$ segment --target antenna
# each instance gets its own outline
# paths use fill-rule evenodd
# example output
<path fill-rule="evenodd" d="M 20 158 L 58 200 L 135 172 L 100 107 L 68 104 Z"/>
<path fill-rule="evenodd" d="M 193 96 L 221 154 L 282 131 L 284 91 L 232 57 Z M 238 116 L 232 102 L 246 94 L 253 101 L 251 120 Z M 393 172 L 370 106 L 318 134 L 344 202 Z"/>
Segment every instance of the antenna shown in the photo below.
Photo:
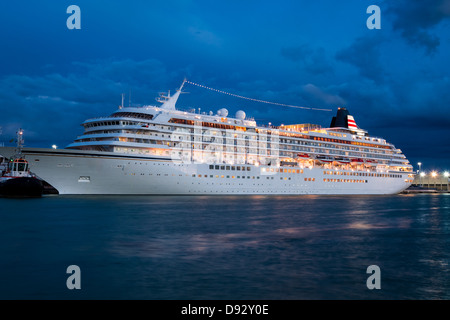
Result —
<path fill-rule="evenodd" d="M 16 155 L 17 157 L 21 157 L 22 153 L 23 143 L 24 143 L 23 138 L 23 130 L 20 128 L 17 133 L 17 138 Z"/>
<path fill-rule="evenodd" d="M 131 105 L 131 88 L 129 91 L 129 103 L 128 107 L 132 106 Z"/>
<path fill-rule="evenodd" d="M 122 93 L 121 97 L 122 95 L 122 99 L 120 108 L 121 110 L 124 106 L 124 93 Z"/>

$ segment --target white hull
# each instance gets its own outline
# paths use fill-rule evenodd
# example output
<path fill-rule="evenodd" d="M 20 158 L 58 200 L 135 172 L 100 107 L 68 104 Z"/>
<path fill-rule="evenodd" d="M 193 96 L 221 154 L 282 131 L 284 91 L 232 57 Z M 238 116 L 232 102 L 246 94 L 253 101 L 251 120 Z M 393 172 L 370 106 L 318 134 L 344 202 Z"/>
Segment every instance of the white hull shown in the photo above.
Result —
<path fill-rule="evenodd" d="M 408 172 L 382 173 L 372 173 L 372 176 L 364 171 L 356 172 L 342 170 L 337 174 L 324 174 L 333 170 L 320 167 L 310 169 L 306 168 L 301 172 L 294 171 L 290 172 L 266 172 L 267 168 L 251 165 L 242 165 L 246 171 L 228 170 L 222 170 L 221 166 L 228 166 L 220 163 L 218 169 L 211 168 L 209 164 L 179 164 L 169 159 L 92 151 L 25 148 L 23 154 L 29 162 L 33 173 L 56 188 L 60 194 L 115 194 L 119 195 L 133 194 L 154 195 L 158 194 L 173 195 L 261 195 L 265 194 L 280 195 L 315 194 L 341 195 L 372 194 L 397 194 L 411 185 Z M 0 148 L 0 155 L 10 156 L 14 148 Z"/>

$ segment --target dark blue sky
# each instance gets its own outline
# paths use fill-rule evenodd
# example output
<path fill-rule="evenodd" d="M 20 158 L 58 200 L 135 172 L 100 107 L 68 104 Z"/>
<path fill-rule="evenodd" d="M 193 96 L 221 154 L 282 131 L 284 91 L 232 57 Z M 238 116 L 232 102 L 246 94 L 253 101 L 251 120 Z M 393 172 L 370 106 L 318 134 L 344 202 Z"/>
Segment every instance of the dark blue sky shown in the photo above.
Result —
<path fill-rule="evenodd" d="M 131 94 L 131 105 L 154 104 L 158 92 L 177 89 L 185 76 L 188 80 L 241 95 L 282 103 L 317 108 L 332 108 L 333 112 L 303 110 L 256 103 L 217 94 L 189 85 L 177 104 L 181 108 L 200 108 L 205 111 L 227 108 L 231 114 L 240 109 L 263 124 L 314 123 L 328 126 L 338 106 L 346 106 L 354 116 L 358 125 L 373 135 L 383 137 L 401 149 L 414 165 L 420 160 L 425 170 L 450 168 L 450 59 L 450 0 L 421 1 L 417 0 L 281 1 L 252 0 L 204 1 L 183 0 L 143 1 L 56 1 L 55 0 L 0 2 L 0 93 L 1 113 L 0 124 L 3 128 L 3 142 L 11 139 L 20 126 L 25 130 L 26 146 L 48 147 L 55 143 L 62 148 L 82 133 L 81 122 L 88 118 L 109 115 L 120 105 L 122 93 Z M 66 8 L 73 3 L 81 8 L 81 30 L 68 30 Z M 368 30 L 366 8 L 373 3 L 381 8 L 381 29 Z"/>

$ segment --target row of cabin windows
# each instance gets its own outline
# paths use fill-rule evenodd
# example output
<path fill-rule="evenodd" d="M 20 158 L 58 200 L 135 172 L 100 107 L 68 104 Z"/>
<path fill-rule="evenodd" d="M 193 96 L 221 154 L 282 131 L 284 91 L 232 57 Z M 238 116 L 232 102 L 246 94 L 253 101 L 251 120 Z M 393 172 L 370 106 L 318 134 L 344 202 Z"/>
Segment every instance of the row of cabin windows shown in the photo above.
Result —
<path fill-rule="evenodd" d="M 230 178 L 235 178 L 240 179 L 238 178 L 245 179 L 260 179 L 260 177 L 258 176 L 241 176 L 219 175 L 209 175 L 210 178 Z M 202 175 L 202 174 L 195 175 L 197 174 L 192 174 L 192 177 L 207 178 L 208 178 L 208 175 L 206 174 Z"/>
<path fill-rule="evenodd" d="M 151 120 L 153 119 L 153 115 L 151 114 L 147 114 L 131 112 L 117 112 L 113 114 L 110 116 L 115 118 L 120 117 L 125 117 L 142 119 Z"/>
<path fill-rule="evenodd" d="M 227 175 L 209 175 L 209 178 L 230 178 L 235 179 L 233 178 L 242 179 L 260 179 L 260 177 L 258 176 L 237 176 L 231 175 L 233 176 Z M 206 174 L 192 174 L 192 177 L 204 178 L 208 178 L 208 175 Z M 304 181 L 310 182 L 314 182 L 315 180 L 315 178 L 304 178 Z M 280 180 L 291 180 L 291 177 L 280 177 Z M 266 179 L 274 179 L 274 177 L 266 177 Z"/>
<path fill-rule="evenodd" d="M 328 179 L 324 178 L 323 181 L 326 182 L 336 182 L 353 183 L 368 183 L 368 180 L 352 179 Z"/>
<path fill-rule="evenodd" d="M 363 176 L 374 177 L 393 178 L 402 178 L 402 175 L 396 174 L 382 174 L 378 173 L 358 172 L 350 172 L 332 171 L 323 171 L 324 175 L 337 175 L 356 176 Z"/>
<path fill-rule="evenodd" d="M 240 166 L 234 166 L 216 165 L 211 165 L 210 164 L 209 169 L 214 170 L 228 170 L 245 171 L 250 171 L 251 169 L 250 167 Z"/>
<path fill-rule="evenodd" d="M 88 128 L 100 126 L 104 126 L 119 125 L 123 124 L 123 121 L 121 124 L 121 121 L 104 121 L 102 122 L 96 122 L 90 123 L 85 125 L 86 128 Z"/>
<path fill-rule="evenodd" d="M 237 166 L 217 165 L 211 165 L 210 164 L 209 169 L 214 170 L 226 170 L 249 171 L 252 169 L 249 167 L 241 166 Z M 303 173 L 303 169 L 294 169 L 274 168 L 261 168 L 262 173 L 263 172 L 269 172 L 290 173 Z"/>
<path fill-rule="evenodd" d="M 233 178 L 242 179 L 260 179 L 260 177 L 258 176 L 237 176 L 231 175 L 233 176 L 227 175 L 209 175 L 209 178 L 228 178 L 235 179 Z M 203 174 L 193 174 L 192 177 L 204 178 L 208 178 L 208 176 L 207 174 L 201 175 Z M 314 182 L 315 180 L 315 178 L 304 178 L 304 181 Z M 291 177 L 280 177 L 280 180 L 291 180 Z M 274 177 L 266 177 L 266 179 L 274 179 Z"/>

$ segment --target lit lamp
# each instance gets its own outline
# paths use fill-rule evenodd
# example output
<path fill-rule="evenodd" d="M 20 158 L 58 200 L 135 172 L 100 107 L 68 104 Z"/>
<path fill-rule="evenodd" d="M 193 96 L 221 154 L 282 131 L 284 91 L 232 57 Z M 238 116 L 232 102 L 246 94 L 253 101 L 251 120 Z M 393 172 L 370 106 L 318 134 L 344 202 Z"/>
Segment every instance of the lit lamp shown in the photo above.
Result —
<path fill-rule="evenodd" d="M 420 183 L 423 188 L 422 180 L 423 176 L 424 178 L 426 174 L 425 173 L 425 172 L 420 172 Z"/>
<path fill-rule="evenodd" d="M 434 181 L 434 186 L 436 189 L 436 180 L 435 179 L 437 175 L 437 172 L 436 171 L 432 171 L 431 174 L 432 177 Z"/>
<path fill-rule="evenodd" d="M 54 149 L 57 149 L 57 146 L 56 145 L 52 145 L 53 150 Z"/>
<path fill-rule="evenodd" d="M 447 191 L 449 191 L 449 177 L 450 175 L 448 171 L 445 171 L 443 175 L 444 175 L 444 176 L 447 180 Z"/>
<path fill-rule="evenodd" d="M 421 167 L 422 163 L 420 162 L 418 162 L 419 170 L 419 175 L 420 173 L 419 178 L 419 184 L 422 185 L 422 176 Z"/>

